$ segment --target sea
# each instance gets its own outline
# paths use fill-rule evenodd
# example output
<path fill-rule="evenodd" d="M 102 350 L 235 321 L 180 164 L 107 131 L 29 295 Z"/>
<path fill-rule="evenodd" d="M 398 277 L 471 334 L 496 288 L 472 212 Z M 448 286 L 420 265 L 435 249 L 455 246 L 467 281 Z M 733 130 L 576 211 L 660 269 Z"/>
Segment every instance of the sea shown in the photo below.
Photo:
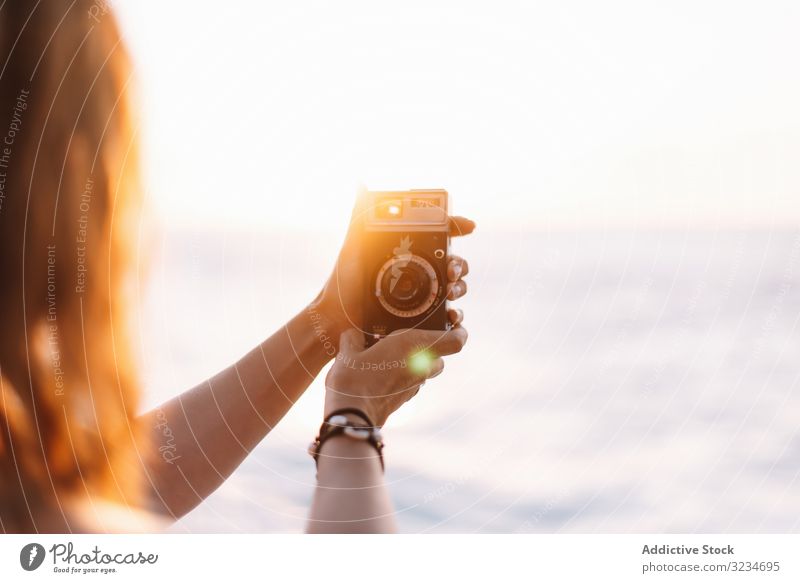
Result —
<path fill-rule="evenodd" d="M 454 251 L 470 261 L 469 294 L 456 304 L 463 309 L 470 340 L 462 353 L 447 358 L 445 371 L 391 418 L 385 429 L 387 481 L 403 533 L 800 533 L 800 230 L 699 228 L 641 229 L 607 228 L 512 231 L 478 229 L 470 238 L 454 241 Z M 173 228 L 158 233 L 148 251 L 149 274 L 138 282 L 140 355 L 146 407 L 152 407 L 214 375 L 267 337 L 314 298 L 333 265 L 339 242 L 337 234 L 297 230 L 250 231 Z M 305 452 L 321 421 L 324 372 L 227 482 L 197 508 L 170 528 L 176 532 L 302 533 L 315 483 L 314 462 Z"/>

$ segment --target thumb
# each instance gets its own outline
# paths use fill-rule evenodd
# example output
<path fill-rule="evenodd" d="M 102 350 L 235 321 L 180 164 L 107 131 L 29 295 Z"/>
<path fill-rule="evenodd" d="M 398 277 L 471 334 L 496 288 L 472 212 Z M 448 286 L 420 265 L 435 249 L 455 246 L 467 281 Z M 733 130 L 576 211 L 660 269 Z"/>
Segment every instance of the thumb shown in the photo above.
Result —
<path fill-rule="evenodd" d="M 340 335 L 339 350 L 340 354 L 349 355 L 363 351 L 365 342 L 364 335 L 362 332 L 354 328 L 350 328 Z"/>
<path fill-rule="evenodd" d="M 367 195 L 368 191 L 365 185 L 360 184 L 357 190 L 356 198 L 351 216 L 348 232 L 348 239 L 350 240 L 354 239 L 356 235 L 360 234 L 362 226 L 365 221 L 365 215 L 367 211 Z"/>

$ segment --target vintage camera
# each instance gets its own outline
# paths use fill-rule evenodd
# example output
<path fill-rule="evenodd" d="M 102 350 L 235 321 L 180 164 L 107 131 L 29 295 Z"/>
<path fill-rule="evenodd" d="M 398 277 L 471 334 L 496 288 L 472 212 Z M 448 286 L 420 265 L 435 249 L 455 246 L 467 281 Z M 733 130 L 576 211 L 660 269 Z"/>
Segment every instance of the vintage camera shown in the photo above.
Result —
<path fill-rule="evenodd" d="M 447 259 L 449 255 L 449 231 L 448 194 L 444 189 L 428 190 L 390 191 L 368 192 L 365 225 L 366 242 L 364 246 L 367 290 L 364 308 L 364 327 L 369 346 L 395 330 L 416 327 L 433 330 L 447 330 L 450 326 L 447 311 Z"/>

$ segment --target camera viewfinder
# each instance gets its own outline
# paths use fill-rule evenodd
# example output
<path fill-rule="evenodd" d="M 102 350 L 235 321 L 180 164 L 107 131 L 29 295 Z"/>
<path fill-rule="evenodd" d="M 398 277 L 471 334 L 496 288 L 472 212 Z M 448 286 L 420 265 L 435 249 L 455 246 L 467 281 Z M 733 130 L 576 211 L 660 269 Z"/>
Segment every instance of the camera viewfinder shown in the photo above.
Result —
<path fill-rule="evenodd" d="M 378 200 L 375 214 L 376 218 L 383 219 L 397 219 L 402 217 L 403 213 L 403 201 L 399 199 L 387 199 Z"/>

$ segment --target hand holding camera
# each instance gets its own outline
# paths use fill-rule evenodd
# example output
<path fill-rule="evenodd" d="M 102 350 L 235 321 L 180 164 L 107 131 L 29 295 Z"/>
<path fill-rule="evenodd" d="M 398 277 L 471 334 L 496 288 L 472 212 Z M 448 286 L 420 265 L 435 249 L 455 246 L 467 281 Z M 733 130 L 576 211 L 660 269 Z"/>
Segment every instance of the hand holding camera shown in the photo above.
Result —
<path fill-rule="evenodd" d="M 447 193 L 443 191 L 411 191 L 396 193 L 370 192 L 362 189 L 359 193 L 353 210 L 349 229 L 332 274 L 311 307 L 325 319 L 322 323 L 328 335 L 336 339 L 347 329 L 356 328 L 379 337 L 401 328 L 445 329 L 457 314 L 447 306 L 447 300 L 455 300 L 467 293 L 467 285 L 463 279 L 470 269 L 465 259 L 449 253 L 449 238 L 469 235 L 475 228 L 474 222 L 466 218 L 447 216 Z M 419 208 L 411 202 L 402 205 L 416 194 L 425 192 L 441 197 L 442 209 L 427 213 L 427 224 L 413 224 L 425 221 L 412 221 L 413 215 L 403 211 Z M 429 265 L 436 274 L 436 299 L 419 314 L 414 313 L 425 303 L 433 282 Z M 437 248 L 445 251 L 445 257 L 436 257 Z M 380 270 L 392 258 L 396 259 L 379 275 Z M 384 303 L 376 294 L 377 290 L 383 295 Z M 386 293 L 378 286 L 386 285 Z"/>
<path fill-rule="evenodd" d="M 460 353 L 468 337 L 466 329 L 460 326 L 460 319 L 454 317 L 452 330 L 440 331 L 416 329 L 394 331 L 375 345 L 365 349 L 364 335 L 358 329 L 350 329 L 341 335 L 339 352 L 334 365 L 329 372 L 326 381 L 325 416 L 337 410 L 353 408 L 363 411 L 379 427 L 384 425 L 388 416 L 416 394 L 425 381 L 439 375 L 444 367 L 443 356 Z"/>
<path fill-rule="evenodd" d="M 459 352 L 467 341 L 467 332 L 461 325 L 463 312 L 448 307 L 448 302 L 464 295 L 468 291 L 463 278 L 470 268 L 465 260 L 449 253 L 450 237 L 470 234 L 476 226 L 469 219 L 448 216 L 448 196 L 445 190 L 414 190 L 399 192 L 360 192 L 354 209 L 348 234 L 333 273 L 316 302 L 315 309 L 322 313 L 332 336 L 341 334 L 339 350 L 326 382 L 326 413 L 351 406 L 362 410 L 381 426 L 389 415 L 417 393 L 426 380 L 440 374 L 444 365 L 442 357 Z"/>

